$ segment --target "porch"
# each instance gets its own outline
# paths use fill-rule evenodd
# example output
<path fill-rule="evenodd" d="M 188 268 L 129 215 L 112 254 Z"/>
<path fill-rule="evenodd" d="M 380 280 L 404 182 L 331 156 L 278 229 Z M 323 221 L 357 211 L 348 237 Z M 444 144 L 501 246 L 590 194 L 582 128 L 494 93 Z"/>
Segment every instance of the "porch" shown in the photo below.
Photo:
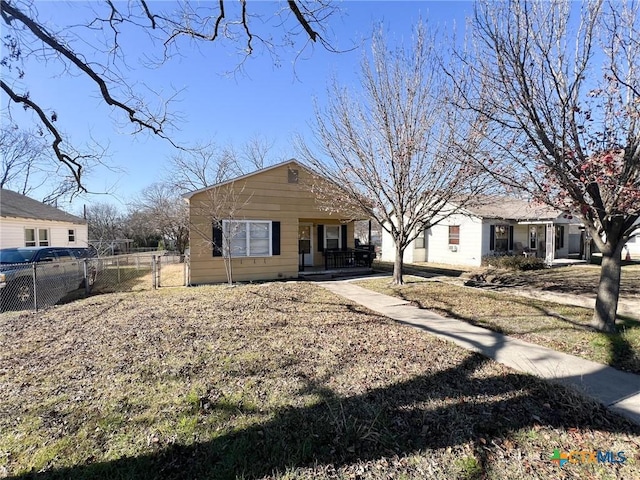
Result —
<path fill-rule="evenodd" d="M 375 258 L 375 246 L 371 245 L 361 245 L 357 248 L 335 249 L 325 249 L 322 253 L 324 264 L 322 265 L 304 266 L 304 251 L 300 250 L 299 276 L 323 274 L 335 274 L 344 273 L 349 274 L 370 272 L 373 261 Z"/>
<path fill-rule="evenodd" d="M 375 246 L 362 244 L 355 238 L 354 221 L 306 219 L 300 218 L 298 222 L 298 240 L 297 244 L 298 256 L 298 271 L 302 273 L 333 272 L 345 270 L 364 269 L 369 271 L 375 256 Z"/>
<path fill-rule="evenodd" d="M 566 264 L 581 260 L 584 254 L 584 231 L 576 224 L 553 222 L 520 221 L 513 225 L 511 245 L 512 254 L 541 258 L 549 265 Z"/>

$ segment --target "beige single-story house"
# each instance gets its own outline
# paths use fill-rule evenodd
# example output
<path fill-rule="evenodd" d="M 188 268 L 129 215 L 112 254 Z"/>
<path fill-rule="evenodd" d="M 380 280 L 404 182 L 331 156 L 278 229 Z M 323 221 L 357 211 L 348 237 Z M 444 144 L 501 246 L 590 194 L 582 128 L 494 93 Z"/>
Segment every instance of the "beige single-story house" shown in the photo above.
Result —
<path fill-rule="evenodd" d="M 88 228 L 86 220 L 53 207 L 21 194 L 1 188 L 0 195 L 0 248 L 12 248 L 41 246 L 62 247 L 88 247 Z"/>
<path fill-rule="evenodd" d="M 555 259 L 580 258 L 584 255 L 585 234 L 579 219 L 569 213 L 524 200 L 506 197 L 484 197 L 475 204 L 467 205 L 429 229 L 420 231 L 417 238 L 406 249 L 404 259 L 405 263 L 430 262 L 456 265 L 479 266 L 484 256 L 506 254 L 528 255 L 544 259 L 550 265 Z M 393 261 L 395 257 L 394 243 L 390 234 L 384 230 L 382 242 L 382 261 Z"/>
<path fill-rule="evenodd" d="M 355 249 L 354 232 L 354 221 L 360 219 L 335 200 L 332 205 L 327 203 L 327 193 L 336 188 L 294 160 L 289 160 L 228 181 L 188 193 L 184 197 L 189 203 L 190 229 L 189 254 L 189 283 L 193 285 L 224 282 L 228 281 L 228 270 L 230 266 L 233 281 L 248 281 L 297 278 L 301 272 L 316 271 L 365 266 L 362 252 Z M 320 201 L 320 191 L 325 201 Z"/>

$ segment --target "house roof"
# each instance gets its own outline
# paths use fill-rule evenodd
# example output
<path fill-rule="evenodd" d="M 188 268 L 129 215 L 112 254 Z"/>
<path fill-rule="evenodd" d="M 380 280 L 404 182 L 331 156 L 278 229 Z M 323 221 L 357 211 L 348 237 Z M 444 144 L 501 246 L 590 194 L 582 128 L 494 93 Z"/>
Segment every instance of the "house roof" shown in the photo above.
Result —
<path fill-rule="evenodd" d="M 477 201 L 469 203 L 464 206 L 465 210 L 472 214 L 482 218 L 490 218 L 519 221 L 548 220 L 556 219 L 564 212 L 542 204 L 536 203 L 531 200 L 525 200 L 516 198 L 499 196 L 485 196 L 483 197 L 478 197 Z"/>
<path fill-rule="evenodd" d="M 182 195 L 187 200 L 199 193 L 228 184 L 271 170 L 284 166 L 284 165 L 293 164 L 300 168 L 306 168 L 297 161 L 298 160 L 293 159 L 289 159 L 289 160 L 272 165 L 252 172 L 247 174 L 224 181 L 207 187 L 192 191 Z"/>
<path fill-rule="evenodd" d="M 1 189 L 0 194 L 0 216 L 4 217 L 25 218 L 41 220 L 57 221 L 78 224 L 83 224 L 87 221 L 77 216 L 72 215 L 54 207 L 50 206 L 26 196 L 6 189 Z"/>

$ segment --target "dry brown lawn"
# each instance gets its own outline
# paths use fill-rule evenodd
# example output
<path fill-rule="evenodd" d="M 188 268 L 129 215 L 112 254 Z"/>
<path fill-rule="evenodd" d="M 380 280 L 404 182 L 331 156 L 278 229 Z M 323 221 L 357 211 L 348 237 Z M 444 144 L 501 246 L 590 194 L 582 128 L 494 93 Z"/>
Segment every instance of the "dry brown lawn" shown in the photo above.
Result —
<path fill-rule="evenodd" d="M 497 292 L 451 284 L 447 281 L 428 280 L 418 277 L 407 276 L 404 286 L 391 286 L 388 277 L 358 282 L 363 286 L 379 292 L 399 297 L 425 309 L 431 310 L 445 316 L 455 318 L 527 341 L 627 371 L 640 374 L 640 322 L 632 319 L 621 319 L 618 323 L 619 332 L 615 334 L 606 334 L 594 330 L 589 326 L 593 315 L 592 309 L 560 304 L 513 295 L 501 291 Z"/>
<path fill-rule="evenodd" d="M 475 271 L 469 276 L 473 279 L 479 279 L 493 284 L 511 287 L 525 287 L 547 291 L 595 296 L 600 276 L 600 267 L 596 265 L 576 265 L 572 266 L 523 272 L 499 270 L 488 268 Z M 622 297 L 640 298 L 640 264 L 622 266 L 622 270 L 620 291 Z"/>
<path fill-rule="evenodd" d="M 0 317 L 0 476 L 45 479 L 195 479 L 274 478 L 373 479 L 640 478 L 640 428 L 565 388 L 527 376 L 417 330 L 394 323 L 350 303 L 311 283 L 284 282 L 256 285 L 179 288 L 98 295 L 36 313 L 4 313 Z M 622 464 L 568 464 L 561 468 L 549 460 L 555 449 L 623 452 L 628 460 Z"/>
<path fill-rule="evenodd" d="M 487 282 L 493 285 L 508 287 L 523 287 L 547 291 L 596 296 L 600 272 L 600 266 L 583 264 L 531 271 L 517 271 L 498 269 L 490 267 L 458 267 L 444 264 L 418 263 L 405 266 L 405 273 L 430 276 L 443 275 L 469 280 Z M 622 266 L 620 296 L 632 298 L 640 298 L 640 264 L 636 263 Z M 390 262 L 375 262 L 373 267 L 381 271 L 391 271 L 393 266 Z"/>

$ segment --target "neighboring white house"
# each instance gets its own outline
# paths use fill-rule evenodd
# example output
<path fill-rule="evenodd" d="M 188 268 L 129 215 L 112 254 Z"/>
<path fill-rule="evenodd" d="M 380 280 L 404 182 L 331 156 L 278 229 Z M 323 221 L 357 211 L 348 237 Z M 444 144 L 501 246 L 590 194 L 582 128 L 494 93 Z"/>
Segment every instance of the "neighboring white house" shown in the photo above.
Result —
<path fill-rule="evenodd" d="M 3 189 L 0 192 L 0 248 L 39 246 L 63 247 L 67 246 L 86 247 L 88 243 L 88 228 L 86 220 L 12 191 Z"/>
<path fill-rule="evenodd" d="M 627 243 L 622 253 L 624 259 L 628 251 L 631 258 L 636 259 L 640 259 L 640 219 L 636 224 L 637 228 L 635 232 L 635 236 L 630 239 Z"/>
<path fill-rule="evenodd" d="M 441 263 L 457 265 L 479 266 L 483 256 L 507 253 L 536 256 L 550 263 L 557 258 L 581 258 L 584 252 L 585 234 L 578 219 L 567 213 L 520 199 L 501 197 L 482 198 L 482 204 L 467 206 L 458 213 L 450 216 L 430 229 L 420 232 L 419 236 L 405 250 L 404 261 L 408 263 L 425 262 Z M 389 232 L 383 231 L 382 244 L 382 261 L 393 261 L 395 256 L 394 242 Z"/>

